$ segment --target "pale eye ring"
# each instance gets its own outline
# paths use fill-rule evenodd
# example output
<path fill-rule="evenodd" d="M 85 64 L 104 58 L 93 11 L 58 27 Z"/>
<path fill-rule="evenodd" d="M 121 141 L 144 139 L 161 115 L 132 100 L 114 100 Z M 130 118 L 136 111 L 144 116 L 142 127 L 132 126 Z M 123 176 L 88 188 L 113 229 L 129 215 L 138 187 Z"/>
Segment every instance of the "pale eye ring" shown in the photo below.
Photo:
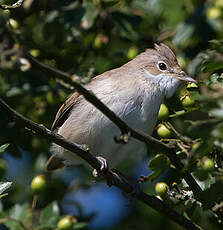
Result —
<path fill-rule="evenodd" d="M 167 70 L 167 66 L 166 63 L 162 62 L 159 62 L 158 64 L 158 68 L 162 71 L 163 71 Z"/>

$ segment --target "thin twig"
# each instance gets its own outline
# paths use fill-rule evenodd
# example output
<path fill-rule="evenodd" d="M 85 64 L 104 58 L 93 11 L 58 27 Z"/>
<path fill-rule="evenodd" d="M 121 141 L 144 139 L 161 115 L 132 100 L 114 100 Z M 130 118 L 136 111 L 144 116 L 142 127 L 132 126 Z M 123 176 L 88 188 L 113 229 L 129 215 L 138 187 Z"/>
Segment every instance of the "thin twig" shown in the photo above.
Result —
<path fill-rule="evenodd" d="M 24 128 L 28 128 L 34 133 L 39 135 L 53 142 L 74 153 L 86 161 L 94 168 L 99 171 L 102 163 L 92 154 L 88 150 L 84 149 L 79 145 L 70 142 L 65 139 L 61 136 L 52 132 L 52 131 L 43 126 L 36 123 L 24 117 L 18 113 L 10 107 L 0 98 L 0 111 L 4 113 L 9 120 L 12 120 L 19 124 Z M 121 179 L 118 175 L 114 173 L 109 169 L 106 174 L 103 175 L 106 180 L 109 184 L 117 187 L 123 191 L 123 192 L 127 193 L 137 199 L 151 207 L 166 216 L 186 229 L 191 230 L 198 230 L 201 229 L 189 220 L 172 209 L 165 203 L 154 196 L 149 195 L 141 191 L 136 192 L 135 194 L 131 193 L 133 188 L 129 182 Z"/>
<path fill-rule="evenodd" d="M 192 139 L 186 136 L 181 135 L 173 126 L 170 122 L 166 121 L 167 122 L 164 122 L 167 127 L 172 130 L 175 136 L 183 142 L 185 142 L 190 145 L 194 143 L 193 142 Z"/>
<path fill-rule="evenodd" d="M 3 9 L 14 9 L 19 7 L 23 4 L 24 0 L 18 0 L 17 2 L 11 5 L 6 5 L 4 4 L 0 5 L 0 8 Z"/>

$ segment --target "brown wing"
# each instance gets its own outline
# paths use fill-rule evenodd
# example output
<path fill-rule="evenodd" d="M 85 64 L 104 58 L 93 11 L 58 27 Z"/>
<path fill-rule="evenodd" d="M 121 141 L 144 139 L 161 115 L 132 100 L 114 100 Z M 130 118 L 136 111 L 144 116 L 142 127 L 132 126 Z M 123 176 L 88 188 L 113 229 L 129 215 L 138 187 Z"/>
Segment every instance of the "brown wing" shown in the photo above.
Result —
<path fill-rule="evenodd" d="M 51 130 L 54 130 L 60 127 L 61 127 L 68 117 L 73 107 L 76 102 L 76 101 L 80 94 L 76 92 L 71 96 L 71 97 L 66 100 L 64 104 L 60 107 L 57 113 L 54 121 L 52 125 Z"/>
<path fill-rule="evenodd" d="M 77 93 L 74 93 L 71 97 L 66 100 L 65 102 L 60 108 L 57 113 L 54 121 L 52 125 L 51 129 L 54 130 L 60 127 L 61 127 L 68 117 L 71 111 L 77 100 L 76 100 L 79 96 L 81 94 Z M 61 159 L 53 155 L 48 159 L 48 160 L 46 164 L 46 171 L 50 171 L 58 169 L 65 167 L 65 165 Z"/>

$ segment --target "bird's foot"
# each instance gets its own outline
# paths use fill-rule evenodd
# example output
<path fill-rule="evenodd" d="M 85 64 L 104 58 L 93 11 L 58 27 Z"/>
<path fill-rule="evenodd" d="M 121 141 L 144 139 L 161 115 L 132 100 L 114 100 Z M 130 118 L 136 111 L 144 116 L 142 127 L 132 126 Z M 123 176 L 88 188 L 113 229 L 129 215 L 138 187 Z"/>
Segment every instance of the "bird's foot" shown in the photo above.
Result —
<path fill-rule="evenodd" d="M 95 168 L 92 173 L 94 177 L 95 178 L 99 178 L 103 176 L 108 170 L 109 169 L 108 166 L 106 159 L 103 158 L 103 157 L 97 156 L 99 157 L 95 157 L 101 162 L 101 167 L 99 171 L 98 172 Z"/>

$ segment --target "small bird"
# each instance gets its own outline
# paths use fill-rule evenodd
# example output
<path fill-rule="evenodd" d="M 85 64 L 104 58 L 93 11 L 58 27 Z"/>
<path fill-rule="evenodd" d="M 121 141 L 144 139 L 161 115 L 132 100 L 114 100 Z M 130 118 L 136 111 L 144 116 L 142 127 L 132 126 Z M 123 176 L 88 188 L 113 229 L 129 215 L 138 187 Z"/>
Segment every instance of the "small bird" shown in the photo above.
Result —
<path fill-rule="evenodd" d="M 91 91 L 108 107 L 126 122 L 129 126 L 143 131 L 151 135 L 156 124 L 158 112 L 161 104 L 164 98 L 170 98 L 175 92 L 181 81 L 192 82 L 197 82 L 185 73 L 180 67 L 173 51 L 166 45 L 162 43 L 160 44 L 155 44 L 153 49 L 148 49 L 137 56 L 132 60 L 120 67 L 106 72 L 93 78 L 85 87 Z M 125 145 L 115 142 L 114 137 L 121 134 L 119 128 L 113 123 L 100 111 L 87 101 L 79 93 L 75 92 L 60 108 L 57 113 L 52 126 L 53 130 L 68 140 L 75 143 L 87 145 L 93 154 L 103 156 L 113 167 L 121 161 L 135 154 L 143 151 L 145 144 L 137 140 L 131 139 Z M 51 149 L 52 155 L 46 165 L 46 169 L 49 171 L 63 167 L 68 164 L 75 165 L 83 163 L 82 159 L 60 146 L 53 144 Z"/>

